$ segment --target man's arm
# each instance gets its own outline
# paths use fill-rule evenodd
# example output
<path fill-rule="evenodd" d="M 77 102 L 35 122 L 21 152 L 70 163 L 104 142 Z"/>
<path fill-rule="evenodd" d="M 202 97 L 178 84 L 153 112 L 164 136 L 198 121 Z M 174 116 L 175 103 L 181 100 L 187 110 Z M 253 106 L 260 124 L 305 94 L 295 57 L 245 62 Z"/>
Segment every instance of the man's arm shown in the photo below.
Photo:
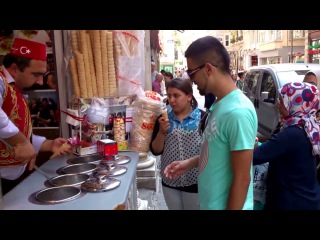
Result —
<path fill-rule="evenodd" d="M 251 179 L 251 172 L 253 155 L 253 151 L 257 133 L 257 121 L 256 112 L 251 108 L 239 108 L 232 111 L 226 120 L 225 128 L 226 136 L 228 136 L 230 147 L 230 161 L 232 173 L 232 182 L 230 187 L 227 205 L 227 209 L 236 209 L 240 210 L 243 209 L 250 187 Z"/>
<path fill-rule="evenodd" d="M 227 210 L 241 210 L 243 207 L 247 196 L 250 183 L 251 179 L 251 166 L 253 154 L 253 150 L 243 150 L 239 151 L 231 151 L 231 164 L 233 175 L 232 183 L 230 188 L 228 201 L 227 206 Z"/>
<path fill-rule="evenodd" d="M 173 161 L 172 163 L 165 167 L 164 172 L 165 176 L 170 179 L 175 179 L 181 175 L 182 174 L 192 169 L 193 168 L 198 167 L 200 156 L 198 155 L 191 158 L 181 161 Z"/>

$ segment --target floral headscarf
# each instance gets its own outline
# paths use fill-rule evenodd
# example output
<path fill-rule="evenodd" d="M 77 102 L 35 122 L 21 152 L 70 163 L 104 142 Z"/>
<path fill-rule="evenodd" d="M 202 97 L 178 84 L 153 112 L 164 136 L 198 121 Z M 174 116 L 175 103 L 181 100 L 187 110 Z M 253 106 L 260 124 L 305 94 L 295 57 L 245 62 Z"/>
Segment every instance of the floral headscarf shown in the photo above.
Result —
<path fill-rule="evenodd" d="M 283 123 L 282 128 L 284 128 L 295 125 L 299 125 L 303 127 L 313 147 L 313 155 L 320 155 L 320 141 L 319 136 L 320 126 L 320 122 L 317 120 L 316 113 L 318 109 L 319 101 L 319 93 L 317 87 L 313 85 L 308 83 L 292 82 L 293 83 L 288 83 L 283 86 L 280 91 L 281 97 L 282 95 L 284 105 L 289 112 L 289 116 L 285 118 Z"/>

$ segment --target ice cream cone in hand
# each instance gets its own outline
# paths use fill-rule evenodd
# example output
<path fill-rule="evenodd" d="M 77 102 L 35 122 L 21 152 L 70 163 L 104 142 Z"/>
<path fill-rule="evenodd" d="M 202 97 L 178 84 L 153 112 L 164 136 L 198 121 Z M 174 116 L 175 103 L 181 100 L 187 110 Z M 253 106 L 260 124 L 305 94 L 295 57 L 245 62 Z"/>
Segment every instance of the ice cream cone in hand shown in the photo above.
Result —
<path fill-rule="evenodd" d="M 163 119 L 168 119 L 168 116 L 167 109 L 165 106 L 162 110 L 162 116 L 165 118 Z"/>
<path fill-rule="evenodd" d="M 51 159 L 57 157 L 61 155 L 60 153 L 65 150 L 72 148 L 72 145 L 69 144 L 69 142 L 65 142 L 65 143 L 61 145 L 58 151 L 54 152 L 54 154 L 49 158 Z"/>

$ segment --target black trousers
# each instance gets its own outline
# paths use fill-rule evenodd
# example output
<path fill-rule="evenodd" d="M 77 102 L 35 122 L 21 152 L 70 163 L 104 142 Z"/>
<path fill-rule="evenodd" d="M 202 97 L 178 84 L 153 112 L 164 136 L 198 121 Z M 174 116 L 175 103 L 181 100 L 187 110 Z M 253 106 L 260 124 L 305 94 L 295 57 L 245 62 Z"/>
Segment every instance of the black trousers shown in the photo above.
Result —
<path fill-rule="evenodd" d="M 12 189 L 21 181 L 20 179 L 12 180 L 3 179 L 1 178 L 2 194 L 4 195 L 10 191 Z"/>
<path fill-rule="evenodd" d="M 33 172 L 35 170 L 30 171 L 26 169 L 22 175 L 17 179 L 13 180 L 9 180 L 1 178 L 2 192 L 3 196 L 4 195 L 10 191 L 17 185 Z"/>

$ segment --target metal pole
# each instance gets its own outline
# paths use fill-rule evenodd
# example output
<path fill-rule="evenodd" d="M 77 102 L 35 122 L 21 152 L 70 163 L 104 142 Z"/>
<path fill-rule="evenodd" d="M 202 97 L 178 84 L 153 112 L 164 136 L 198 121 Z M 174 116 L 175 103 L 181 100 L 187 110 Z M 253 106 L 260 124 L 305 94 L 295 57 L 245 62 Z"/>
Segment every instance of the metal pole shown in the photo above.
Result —
<path fill-rule="evenodd" d="M 236 66 L 236 74 L 238 77 L 238 51 L 235 52 Z"/>
<path fill-rule="evenodd" d="M 291 53 L 290 62 L 293 63 L 293 30 L 291 30 Z"/>

